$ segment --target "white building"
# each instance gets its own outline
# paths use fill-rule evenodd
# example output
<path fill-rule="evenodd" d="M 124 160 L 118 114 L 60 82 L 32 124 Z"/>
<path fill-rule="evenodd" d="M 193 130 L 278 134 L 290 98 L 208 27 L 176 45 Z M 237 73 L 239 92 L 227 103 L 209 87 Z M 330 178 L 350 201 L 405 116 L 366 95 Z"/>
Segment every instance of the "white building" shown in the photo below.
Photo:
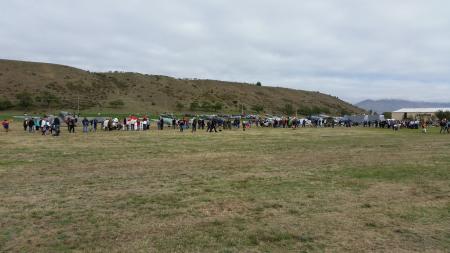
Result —
<path fill-rule="evenodd" d="M 436 113 L 439 111 L 450 111 L 450 108 L 404 108 L 399 110 L 392 112 L 392 118 L 396 120 L 401 120 L 409 118 L 410 119 L 427 119 L 434 118 Z"/>

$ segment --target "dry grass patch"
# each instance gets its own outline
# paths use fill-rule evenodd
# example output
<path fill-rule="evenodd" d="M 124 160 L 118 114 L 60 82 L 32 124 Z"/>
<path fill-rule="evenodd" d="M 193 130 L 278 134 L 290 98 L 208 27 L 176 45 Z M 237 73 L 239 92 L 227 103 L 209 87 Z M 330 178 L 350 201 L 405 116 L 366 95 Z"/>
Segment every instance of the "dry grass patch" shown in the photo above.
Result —
<path fill-rule="evenodd" d="M 335 251 L 358 252 L 448 252 L 450 248 L 450 153 L 442 147 L 448 147 L 450 139 L 435 132 L 425 135 L 415 131 L 401 131 L 396 133 L 386 130 L 353 128 L 349 129 L 256 129 L 209 134 L 202 132 L 194 134 L 170 130 L 133 133 L 129 132 L 104 132 L 70 135 L 64 132 L 59 138 L 47 137 L 16 131 L 0 134 L 0 142 L 5 147 L 0 154 L 0 251 L 27 252 L 84 252 L 88 251 L 131 252 L 318 252 Z"/>

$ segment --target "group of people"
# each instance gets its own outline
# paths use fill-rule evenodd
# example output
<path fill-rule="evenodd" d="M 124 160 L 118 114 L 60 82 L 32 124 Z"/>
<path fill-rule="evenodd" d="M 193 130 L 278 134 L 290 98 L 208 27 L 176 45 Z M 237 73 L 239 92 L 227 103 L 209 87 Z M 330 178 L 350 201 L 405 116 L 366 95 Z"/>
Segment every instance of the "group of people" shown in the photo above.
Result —
<path fill-rule="evenodd" d="M 102 122 L 97 119 L 94 119 L 90 121 L 91 126 L 93 126 L 94 130 L 95 132 L 96 130 L 96 125 L 98 124 L 102 124 L 102 126 L 103 130 L 110 131 L 114 130 L 135 131 L 145 131 L 150 129 L 151 122 L 149 118 L 146 116 L 142 119 L 132 115 L 133 116 L 127 117 L 126 117 L 121 121 L 117 118 L 108 118 L 103 121 Z"/>
<path fill-rule="evenodd" d="M 45 117 L 47 116 L 40 118 L 28 118 L 24 119 L 23 123 L 23 127 L 24 131 L 28 131 L 29 133 L 33 133 L 37 132 L 42 134 L 43 135 L 49 135 L 59 136 L 60 132 L 60 125 L 61 123 L 59 118 L 57 117 Z"/>
<path fill-rule="evenodd" d="M 339 126 L 350 127 L 360 125 L 364 127 L 386 128 L 394 130 L 398 130 L 402 128 L 417 129 L 421 128 L 424 132 L 433 122 L 407 120 L 401 121 L 394 120 L 376 121 L 365 121 L 361 124 L 355 123 L 349 120 L 345 121 L 336 121 L 332 118 L 328 119 L 298 119 L 294 117 L 278 118 L 244 118 L 240 117 L 230 118 L 212 117 L 206 118 L 195 116 L 190 119 L 185 117 L 179 119 L 173 118 L 165 118 L 161 117 L 156 121 L 157 129 L 163 130 L 165 125 L 183 132 L 189 128 L 193 133 L 199 130 L 206 130 L 208 132 L 217 132 L 223 130 L 237 129 L 242 128 L 243 131 L 254 126 L 259 127 L 284 128 L 313 127 L 332 127 Z M 122 122 L 117 118 L 97 119 L 99 118 L 89 119 L 85 117 L 81 120 L 82 129 L 84 133 L 92 132 L 96 132 L 99 124 L 103 130 L 145 131 L 150 130 L 151 122 L 150 118 L 146 116 L 140 118 L 132 115 L 124 118 Z M 61 120 L 57 117 L 48 116 L 40 117 L 25 118 L 23 122 L 23 130 L 32 133 L 38 132 L 44 135 L 51 135 L 58 136 L 60 133 L 60 125 L 65 122 L 69 133 L 75 133 L 75 129 L 78 123 L 78 118 L 74 117 L 66 117 Z M 446 119 L 439 121 L 441 134 L 450 134 L 450 121 Z M 10 122 L 6 119 L 2 121 L 2 125 L 5 131 L 9 131 L 10 126 Z"/>

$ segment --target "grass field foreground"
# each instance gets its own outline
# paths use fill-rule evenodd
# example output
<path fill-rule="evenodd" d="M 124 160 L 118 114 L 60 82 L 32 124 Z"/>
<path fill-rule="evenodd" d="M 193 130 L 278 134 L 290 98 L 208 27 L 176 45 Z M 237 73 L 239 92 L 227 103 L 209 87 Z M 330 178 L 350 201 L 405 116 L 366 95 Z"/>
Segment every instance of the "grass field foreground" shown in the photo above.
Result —
<path fill-rule="evenodd" d="M 391 131 L 383 129 L 344 128 L 326 129 L 252 129 L 248 131 L 227 131 L 211 134 L 203 132 L 191 133 L 171 130 L 143 132 L 103 132 L 69 135 L 64 128 L 61 137 L 41 136 L 20 131 L 20 125 L 14 125 L 13 131 L 0 134 L 0 251 L 25 252 L 302 252 L 358 252 L 367 251 L 394 252 L 450 252 L 450 135 L 440 135 L 434 130 L 426 135 L 414 130 Z"/>

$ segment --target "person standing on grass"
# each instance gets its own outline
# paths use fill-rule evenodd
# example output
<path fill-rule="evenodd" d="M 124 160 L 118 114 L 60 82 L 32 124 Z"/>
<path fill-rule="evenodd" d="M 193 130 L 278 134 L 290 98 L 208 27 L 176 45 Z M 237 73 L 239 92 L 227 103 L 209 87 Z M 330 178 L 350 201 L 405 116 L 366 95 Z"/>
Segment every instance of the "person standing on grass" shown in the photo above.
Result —
<path fill-rule="evenodd" d="M 149 116 L 147 119 L 147 130 L 150 130 L 151 124 L 151 119 Z"/>
<path fill-rule="evenodd" d="M 206 132 L 209 132 L 211 127 L 211 121 L 207 121 L 206 125 L 207 127 Z"/>
<path fill-rule="evenodd" d="M 58 117 L 54 118 L 51 129 L 52 129 L 52 135 L 55 136 L 59 136 L 60 132 L 60 121 Z"/>
<path fill-rule="evenodd" d="M 147 123 L 148 125 L 147 119 L 148 118 L 144 117 L 142 123 L 142 130 L 145 131 L 147 130 Z"/>
<path fill-rule="evenodd" d="M 33 131 L 38 131 L 40 127 L 39 122 L 40 124 L 40 119 L 39 118 L 35 118 L 34 121 L 35 130 Z"/>
<path fill-rule="evenodd" d="M 440 134 L 442 134 L 442 131 L 443 133 L 445 127 L 443 126 L 446 124 L 444 120 L 442 120 L 439 122 L 440 128 Z"/>
<path fill-rule="evenodd" d="M 75 133 L 75 120 L 74 118 L 70 118 L 68 121 L 69 134 L 70 133 Z"/>
<path fill-rule="evenodd" d="M 426 121 L 423 120 L 421 123 L 422 132 L 426 134 L 427 132 L 427 125 Z"/>
<path fill-rule="evenodd" d="M 29 119 L 27 125 L 28 123 L 28 129 L 29 133 L 35 132 L 34 131 L 34 120 L 31 118 Z"/>
<path fill-rule="evenodd" d="M 6 133 L 7 132 L 9 131 L 9 121 L 6 119 L 5 119 L 2 121 L 2 125 Z"/>
<path fill-rule="evenodd" d="M 197 117 L 195 117 L 193 118 L 192 127 L 192 133 L 196 132 L 197 128 Z"/>
<path fill-rule="evenodd" d="M 447 125 L 448 127 L 447 119 L 444 118 L 440 123 L 441 128 L 440 131 L 441 134 L 447 132 L 445 131 L 449 132 L 448 131 Z"/>
<path fill-rule="evenodd" d="M 180 120 L 178 121 L 180 132 L 183 132 L 184 130 L 184 121 L 182 120 Z"/>
<path fill-rule="evenodd" d="M 46 133 L 46 120 L 44 117 L 41 121 L 41 131 L 42 135 L 45 135 Z"/>
<path fill-rule="evenodd" d="M 96 132 L 97 131 L 98 121 L 96 118 L 92 121 L 93 127 L 93 131 Z"/>
<path fill-rule="evenodd" d="M 24 119 L 23 124 L 24 131 L 27 131 L 28 120 L 26 119 Z"/>
<path fill-rule="evenodd" d="M 89 122 L 89 120 L 85 117 L 82 121 L 83 128 L 83 132 L 86 133 L 88 132 Z"/>
<path fill-rule="evenodd" d="M 51 124 L 50 119 L 47 119 L 46 124 L 46 136 L 49 132 L 50 131 L 51 132 L 52 131 L 51 126 Z"/>
<path fill-rule="evenodd" d="M 217 124 L 217 119 L 215 118 L 214 117 L 211 121 L 210 131 L 208 132 L 212 132 L 213 129 L 217 134 L 217 128 L 216 130 Z"/>
<path fill-rule="evenodd" d="M 160 121 L 160 130 L 163 130 L 164 128 L 164 120 L 161 116 Z"/>

